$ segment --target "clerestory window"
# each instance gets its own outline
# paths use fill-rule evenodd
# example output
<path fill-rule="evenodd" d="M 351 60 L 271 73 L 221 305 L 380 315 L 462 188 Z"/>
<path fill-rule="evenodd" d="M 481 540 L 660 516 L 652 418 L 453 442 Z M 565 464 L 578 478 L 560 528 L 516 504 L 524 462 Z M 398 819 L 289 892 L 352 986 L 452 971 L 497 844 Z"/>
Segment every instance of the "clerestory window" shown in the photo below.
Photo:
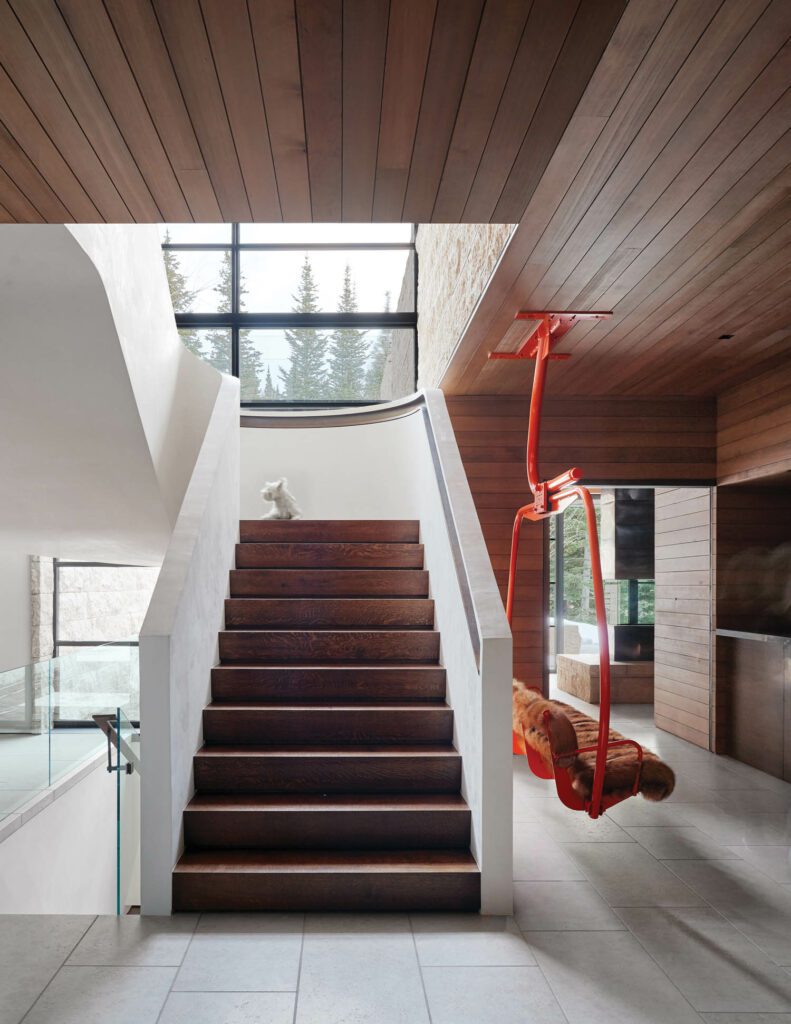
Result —
<path fill-rule="evenodd" d="M 169 224 L 161 226 L 163 255 L 178 329 L 184 346 L 222 372 L 239 376 L 243 407 L 302 407 L 367 404 L 403 397 L 415 391 L 417 360 L 417 262 L 412 224 Z"/>

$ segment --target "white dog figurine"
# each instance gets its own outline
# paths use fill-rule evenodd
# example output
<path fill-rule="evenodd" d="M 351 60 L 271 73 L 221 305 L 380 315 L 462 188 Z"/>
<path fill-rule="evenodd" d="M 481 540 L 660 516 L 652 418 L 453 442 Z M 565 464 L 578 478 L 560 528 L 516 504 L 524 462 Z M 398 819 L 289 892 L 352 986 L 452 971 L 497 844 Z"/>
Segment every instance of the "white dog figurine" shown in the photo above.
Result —
<path fill-rule="evenodd" d="M 267 482 L 260 492 L 263 500 L 274 503 L 274 507 L 267 513 L 261 516 L 261 519 L 272 519 L 285 520 L 302 518 L 302 513 L 294 498 L 287 489 L 287 479 L 284 477 L 276 481 Z"/>

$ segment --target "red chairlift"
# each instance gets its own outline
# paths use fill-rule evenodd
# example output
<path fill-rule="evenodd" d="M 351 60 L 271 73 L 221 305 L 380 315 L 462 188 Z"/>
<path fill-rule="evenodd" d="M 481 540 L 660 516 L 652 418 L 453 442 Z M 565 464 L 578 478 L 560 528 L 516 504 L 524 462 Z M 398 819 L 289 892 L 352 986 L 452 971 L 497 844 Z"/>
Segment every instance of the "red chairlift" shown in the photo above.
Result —
<path fill-rule="evenodd" d="M 523 727 L 521 736 L 514 731 L 514 753 L 525 754 L 532 771 L 538 777 L 555 780 L 558 795 L 563 804 L 574 810 L 587 812 L 592 819 L 598 818 L 605 810 L 638 792 L 644 751 L 637 742 L 625 739 L 610 740 L 610 704 L 611 700 L 609 644 L 598 537 L 593 500 L 588 488 L 579 483 L 584 474 L 576 466 L 547 481 L 541 481 L 538 459 L 541 415 L 548 361 L 570 359 L 570 354 L 552 352 L 553 347 L 575 324 L 584 320 L 603 320 L 612 316 L 610 312 L 519 312 L 514 319 L 536 323 L 518 352 L 490 352 L 489 359 L 536 359 L 530 404 L 526 460 L 527 480 L 534 499 L 517 511 L 513 527 L 506 609 L 509 625 L 512 620 L 516 569 L 521 526 L 524 519 L 536 522 L 561 513 L 578 499 L 583 503 L 590 550 L 595 609 L 599 641 L 600 683 L 600 707 L 597 744 L 564 753 L 563 759 L 585 753 L 597 752 L 590 799 L 585 799 L 573 788 L 569 772 L 558 765 L 559 756 L 552 748 L 549 711 L 544 711 L 544 726 L 552 757 L 551 764 L 527 741 Z M 637 762 L 632 793 L 612 795 L 604 793 L 608 750 L 617 746 L 634 746 Z"/>

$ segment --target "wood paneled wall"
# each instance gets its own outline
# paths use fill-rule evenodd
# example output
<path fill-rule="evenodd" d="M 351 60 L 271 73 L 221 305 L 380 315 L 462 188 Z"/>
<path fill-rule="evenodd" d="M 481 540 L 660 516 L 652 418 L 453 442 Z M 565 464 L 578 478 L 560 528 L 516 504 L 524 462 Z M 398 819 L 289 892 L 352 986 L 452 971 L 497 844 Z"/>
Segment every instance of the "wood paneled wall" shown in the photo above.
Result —
<path fill-rule="evenodd" d="M 718 482 L 726 484 L 791 472 L 791 360 L 773 369 L 721 394 L 718 399 L 717 438 Z"/>
<path fill-rule="evenodd" d="M 611 399 L 547 399 L 542 434 L 542 473 L 546 478 L 578 464 L 591 482 L 645 483 L 713 480 L 715 468 L 715 407 L 710 401 Z M 525 471 L 525 449 L 529 399 L 520 397 L 447 396 L 448 407 L 498 583 L 505 597 L 513 519 L 516 509 L 529 500 Z M 523 525 L 513 623 L 515 675 L 534 684 L 546 679 L 544 612 L 546 606 L 545 531 L 542 525 Z"/>
<path fill-rule="evenodd" d="M 708 750 L 710 742 L 710 691 L 712 647 L 711 628 L 712 584 L 712 489 L 705 488 L 657 488 L 656 495 L 655 577 L 656 581 L 654 709 L 656 725 Z"/>

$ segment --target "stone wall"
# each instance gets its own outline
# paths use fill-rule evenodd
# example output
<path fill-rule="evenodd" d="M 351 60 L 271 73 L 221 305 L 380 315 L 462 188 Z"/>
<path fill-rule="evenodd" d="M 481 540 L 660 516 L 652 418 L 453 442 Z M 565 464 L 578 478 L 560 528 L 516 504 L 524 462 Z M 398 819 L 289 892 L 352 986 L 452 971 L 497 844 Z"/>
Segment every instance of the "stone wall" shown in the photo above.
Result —
<path fill-rule="evenodd" d="M 384 367 L 380 392 L 380 398 L 384 400 L 393 400 L 412 394 L 415 389 L 415 373 L 413 336 L 411 331 L 393 330 L 389 352 Z M 401 289 L 395 308 L 395 312 L 409 311 L 413 310 L 415 301 L 414 254 L 410 254 L 406 267 Z"/>
<path fill-rule="evenodd" d="M 418 328 L 419 352 L 418 387 L 438 387 L 452 353 L 514 227 L 509 224 L 422 224 L 418 226 L 416 242 L 419 264 L 418 303 Z"/>

